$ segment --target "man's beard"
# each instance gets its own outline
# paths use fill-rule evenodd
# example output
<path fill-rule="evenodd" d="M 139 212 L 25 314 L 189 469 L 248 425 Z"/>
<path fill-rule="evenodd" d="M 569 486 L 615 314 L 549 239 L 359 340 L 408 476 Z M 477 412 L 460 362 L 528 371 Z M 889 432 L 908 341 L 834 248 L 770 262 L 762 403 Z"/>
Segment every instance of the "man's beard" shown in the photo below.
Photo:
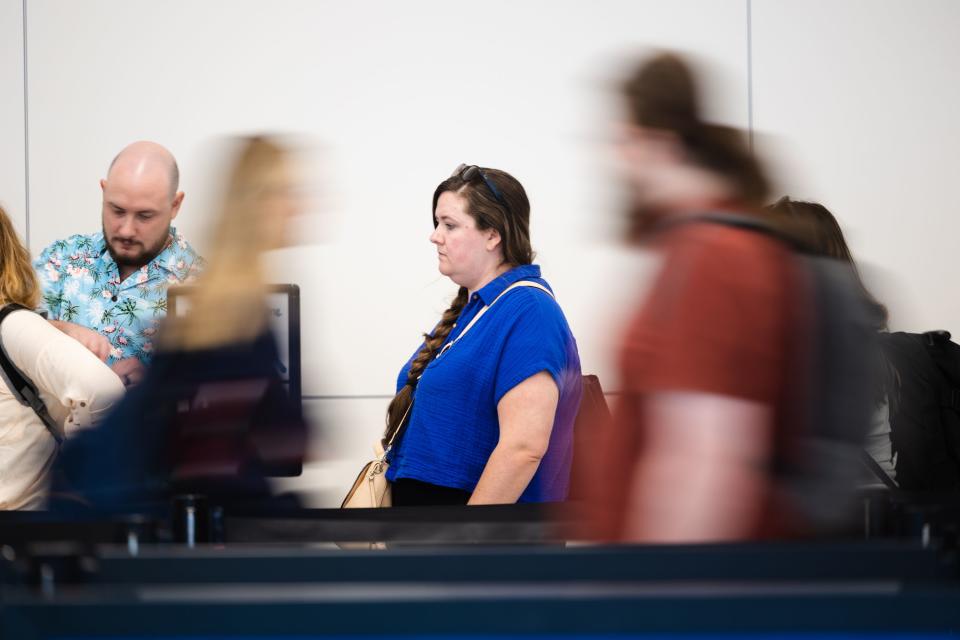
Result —
<path fill-rule="evenodd" d="M 108 251 L 118 266 L 129 266 L 139 268 L 147 264 L 163 251 L 170 239 L 170 231 L 168 226 L 167 231 L 155 245 L 150 247 L 144 247 L 138 254 L 131 256 L 126 256 L 118 255 L 104 227 L 103 233 Z"/>

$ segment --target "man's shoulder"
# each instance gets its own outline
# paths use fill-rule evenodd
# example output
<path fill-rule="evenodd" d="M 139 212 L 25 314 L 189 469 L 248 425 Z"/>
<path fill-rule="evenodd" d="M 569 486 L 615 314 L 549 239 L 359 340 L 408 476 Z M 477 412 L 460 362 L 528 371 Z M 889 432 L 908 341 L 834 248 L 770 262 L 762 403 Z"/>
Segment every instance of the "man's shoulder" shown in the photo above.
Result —
<path fill-rule="evenodd" d="M 205 261 L 178 230 L 171 228 L 171 244 L 152 260 L 152 264 L 167 271 L 167 280 L 169 284 L 188 282 L 200 272 L 205 265 Z"/>
<path fill-rule="evenodd" d="M 65 238 L 56 240 L 49 244 L 43 251 L 44 253 L 62 251 L 73 251 L 77 249 L 92 249 L 103 244 L 103 232 L 96 232 L 88 234 L 74 234 Z"/>
<path fill-rule="evenodd" d="M 173 239 L 172 240 L 171 249 L 178 258 L 186 260 L 190 262 L 202 264 L 204 260 L 186 239 L 182 233 L 174 229 L 172 232 Z"/>

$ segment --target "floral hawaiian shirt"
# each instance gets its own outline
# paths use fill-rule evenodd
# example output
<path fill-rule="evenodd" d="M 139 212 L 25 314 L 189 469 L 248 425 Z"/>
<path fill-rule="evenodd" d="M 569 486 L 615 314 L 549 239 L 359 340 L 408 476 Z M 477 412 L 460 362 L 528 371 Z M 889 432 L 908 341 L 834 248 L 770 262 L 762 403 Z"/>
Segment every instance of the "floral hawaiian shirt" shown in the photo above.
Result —
<path fill-rule="evenodd" d="M 98 331 L 109 339 L 112 349 L 108 364 L 129 357 L 136 357 L 146 364 L 150 359 L 154 348 L 153 339 L 167 308 L 167 286 L 188 282 L 199 272 L 203 265 L 202 259 L 175 229 L 171 227 L 172 242 L 151 261 L 121 282 L 118 266 L 107 249 L 103 234 L 77 235 L 55 242 L 46 248 L 34 262 L 34 268 L 39 278 L 42 292 L 41 309 L 47 310 L 49 319 L 76 323 Z"/>

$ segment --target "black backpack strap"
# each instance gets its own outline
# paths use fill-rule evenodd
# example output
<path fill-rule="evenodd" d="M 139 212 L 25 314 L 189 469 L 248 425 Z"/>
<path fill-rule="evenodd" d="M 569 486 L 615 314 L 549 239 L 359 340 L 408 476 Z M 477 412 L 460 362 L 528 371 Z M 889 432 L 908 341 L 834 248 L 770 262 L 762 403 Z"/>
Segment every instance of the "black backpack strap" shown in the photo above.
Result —
<path fill-rule="evenodd" d="M 960 389 L 950 389 L 946 394 L 942 401 L 942 406 L 952 409 L 956 411 L 960 411 Z"/>
<path fill-rule="evenodd" d="M 36 387 L 29 378 L 22 373 L 10 359 L 0 338 L 0 375 L 18 401 L 24 406 L 28 406 L 36 413 L 58 444 L 63 443 L 64 435 L 56 421 L 50 415 L 38 392 Z M 31 311 L 22 305 L 11 303 L 0 308 L 0 324 L 11 313 L 18 310 Z"/>
<path fill-rule="evenodd" d="M 923 332 L 923 341 L 927 351 L 942 377 L 942 385 L 939 391 L 940 406 L 960 412 L 960 347 L 951 341 L 951 335 L 949 331 L 941 330 Z"/>
<path fill-rule="evenodd" d="M 690 223 L 708 223 L 740 229 L 766 235 L 781 242 L 796 253 L 805 254 L 815 253 L 806 241 L 788 229 L 782 228 L 770 219 L 757 215 L 740 214 L 728 212 L 710 212 L 705 212 L 663 221 L 657 228 L 668 228 L 675 225 Z"/>
<path fill-rule="evenodd" d="M 780 232 L 772 226 L 768 221 L 758 216 L 728 212 L 710 211 L 703 212 L 674 217 L 668 217 L 659 222 L 654 228 L 659 229 L 665 229 L 689 223 L 707 223 L 759 232 L 777 236 Z"/>
<path fill-rule="evenodd" d="M 890 476 L 866 450 L 860 450 L 861 459 L 864 464 L 878 479 L 882 481 L 885 486 L 890 489 L 897 489 L 898 485 L 896 483 Z"/>

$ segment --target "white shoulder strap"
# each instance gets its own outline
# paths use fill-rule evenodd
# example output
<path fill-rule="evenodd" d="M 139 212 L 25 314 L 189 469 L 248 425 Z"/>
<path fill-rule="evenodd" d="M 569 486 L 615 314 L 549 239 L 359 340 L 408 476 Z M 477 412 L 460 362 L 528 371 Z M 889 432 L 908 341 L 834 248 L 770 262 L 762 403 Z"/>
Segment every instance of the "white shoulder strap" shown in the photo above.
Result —
<path fill-rule="evenodd" d="M 517 281 L 503 290 L 490 304 L 483 307 L 478 312 L 456 339 L 446 344 L 437 355 L 435 359 L 441 356 L 458 341 L 463 338 L 474 325 L 487 310 L 509 291 L 519 287 L 532 287 L 542 290 L 553 298 L 552 292 L 544 286 L 538 283 L 530 281 Z M 405 423 L 410 413 L 413 403 L 412 401 L 400 421 L 399 426 L 394 432 L 388 442 L 384 452 L 381 456 L 379 460 L 385 460 L 387 455 L 391 450 L 395 442 L 401 433 L 405 428 Z"/>
<path fill-rule="evenodd" d="M 521 287 L 530 287 L 542 290 L 553 298 L 553 294 L 547 287 L 535 282 L 525 280 L 521 280 L 514 283 L 506 288 L 488 305 L 481 308 L 459 335 L 453 340 L 446 344 L 436 356 L 438 358 L 465 336 L 474 325 L 499 299 L 512 290 Z"/>

